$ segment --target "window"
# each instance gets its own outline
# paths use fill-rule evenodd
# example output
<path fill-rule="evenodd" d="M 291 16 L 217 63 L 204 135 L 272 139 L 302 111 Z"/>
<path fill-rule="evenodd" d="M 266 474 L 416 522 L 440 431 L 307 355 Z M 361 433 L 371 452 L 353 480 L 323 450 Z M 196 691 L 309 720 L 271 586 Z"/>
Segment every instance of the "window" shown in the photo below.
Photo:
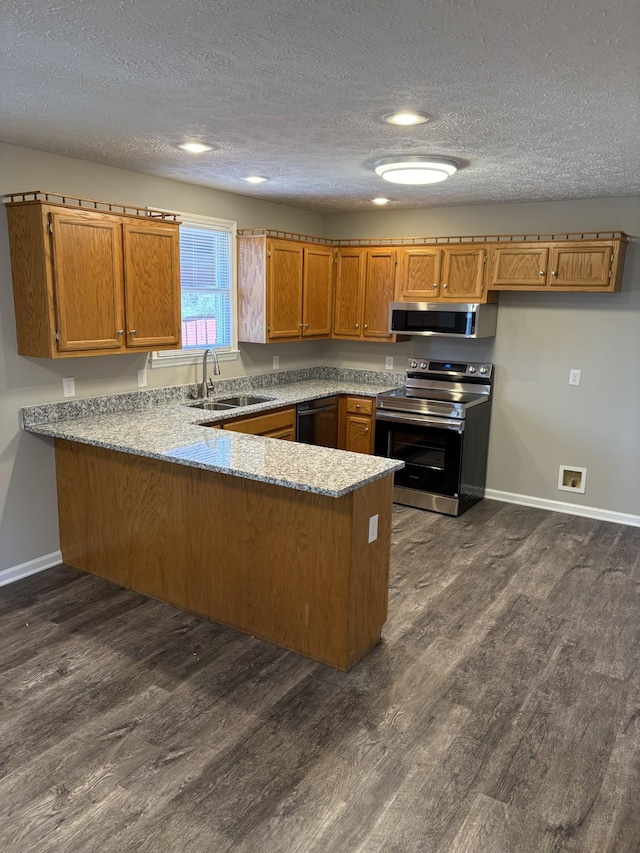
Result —
<path fill-rule="evenodd" d="M 205 347 L 215 348 L 221 360 L 237 357 L 235 251 L 236 222 L 180 214 L 180 266 L 182 322 L 182 350 L 154 352 L 152 356 L 152 366 L 156 367 L 199 362 Z"/>

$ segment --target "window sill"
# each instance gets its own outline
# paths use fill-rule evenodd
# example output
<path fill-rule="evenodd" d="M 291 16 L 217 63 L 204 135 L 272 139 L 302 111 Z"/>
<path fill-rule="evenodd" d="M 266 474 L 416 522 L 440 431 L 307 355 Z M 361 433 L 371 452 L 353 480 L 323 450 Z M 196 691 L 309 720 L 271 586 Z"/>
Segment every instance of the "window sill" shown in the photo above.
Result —
<path fill-rule="evenodd" d="M 151 352 L 150 366 L 152 369 L 172 367 L 201 364 L 205 348 L 197 350 Z M 239 356 L 239 350 L 229 350 L 221 351 L 217 350 L 217 355 L 220 362 L 237 360 Z"/>

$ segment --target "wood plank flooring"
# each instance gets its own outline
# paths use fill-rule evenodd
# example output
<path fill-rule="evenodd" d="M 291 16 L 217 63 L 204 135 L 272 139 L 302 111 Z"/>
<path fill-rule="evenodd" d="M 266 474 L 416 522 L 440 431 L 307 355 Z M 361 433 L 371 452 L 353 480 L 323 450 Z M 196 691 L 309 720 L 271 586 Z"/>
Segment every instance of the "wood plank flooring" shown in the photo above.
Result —
<path fill-rule="evenodd" d="M 547 853 L 637 853 L 640 849 L 640 529 L 483 500 L 457 520 L 400 506 L 394 512 L 390 613 L 381 644 L 349 673 L 342 673 L 63 566 L 0 589 L 0 850 L 21 853 L 134 853 Z"/>

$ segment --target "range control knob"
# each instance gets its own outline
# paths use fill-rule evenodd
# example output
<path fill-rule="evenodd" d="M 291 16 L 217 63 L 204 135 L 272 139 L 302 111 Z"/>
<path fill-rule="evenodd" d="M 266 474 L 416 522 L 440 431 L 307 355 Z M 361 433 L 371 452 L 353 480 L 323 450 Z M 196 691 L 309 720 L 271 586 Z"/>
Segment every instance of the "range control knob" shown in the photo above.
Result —
<path fill-rule="evenodd" d="M 488 368 L 484 366 L 480 368 L 480 374 L 485 375 L 488 373 Z"/>
<path fill-rule="evenodd" d="M 468 373 L 472 374 L 476 372 L 476 370 L 475 366 L 469 366 L 468 369 Z"/>
<path fill-rule="evenodd" d="M 410 367 L 413 369 L 417 368 L 418 365 L 416 361 L 411 361 L 410 363 Z"/>
<path fill-rule="evenodd" d="M 422 369 L 426 369 L 427 367 L 427 363 L 423 361 L 423 362 L 420 363 L 420 368 Z"/>

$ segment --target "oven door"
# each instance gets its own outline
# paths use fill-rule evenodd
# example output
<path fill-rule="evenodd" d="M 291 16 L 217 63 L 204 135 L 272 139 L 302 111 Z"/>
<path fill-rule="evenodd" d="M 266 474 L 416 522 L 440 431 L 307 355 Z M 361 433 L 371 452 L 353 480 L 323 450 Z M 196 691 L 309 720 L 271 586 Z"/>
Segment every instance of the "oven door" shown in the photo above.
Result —
<path fill-rule="evenodd" d="M 395 474 L 395 485 L 457 498 L 459 491 L 464 422 L 452 419 L 385 411 L 377 411 L 376 416 L 375 447 L 376 455 L 404 461 L 406 466 Z"/>

